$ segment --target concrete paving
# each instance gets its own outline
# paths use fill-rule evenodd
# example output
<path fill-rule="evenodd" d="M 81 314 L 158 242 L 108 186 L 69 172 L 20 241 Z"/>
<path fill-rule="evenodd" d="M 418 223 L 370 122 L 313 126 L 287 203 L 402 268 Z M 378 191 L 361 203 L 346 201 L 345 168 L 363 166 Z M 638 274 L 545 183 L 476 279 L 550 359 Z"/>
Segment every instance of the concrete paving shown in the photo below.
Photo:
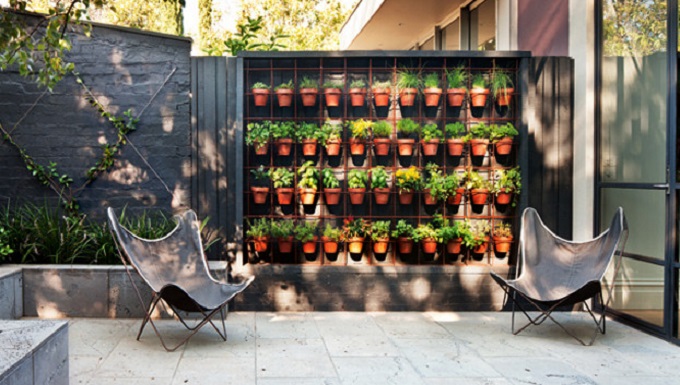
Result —
<path fill-rule="evenodd" d="M 553 324 L 530 328 L 518 336 L 510 334 L 510 314 L 485 312 L 453 313 L 352 313 L 348 312 L 280 313 L 235 312 L 227 315 L 228 342 L 223 342 L 210 327 L 205 327 L 184 347 L 173 353 L 165 352 L 151 328 L 147 327 L 140 341 L 134 340 L 141 320 L 103 319 L 71 319 L 69 332 L 71 384 L 151 384 L 328 385 L 397 384 L 401 385 L 480 384 L 502 385 L 511 384 L 680 384 L 676 366 L 680 359 L 680 347 L 668 343 L 616 322 L 608 321 L 607 335 L 598 337 L 593 347 L 583 347 Z M 561 313 L 556 316 L 575 331 L 588 334 L 591 325 L 587 315 L 579 313 Z M 184 330 L 179 322 L 170 320 L 158 321 L 162 331 L 179 340 Z"/>

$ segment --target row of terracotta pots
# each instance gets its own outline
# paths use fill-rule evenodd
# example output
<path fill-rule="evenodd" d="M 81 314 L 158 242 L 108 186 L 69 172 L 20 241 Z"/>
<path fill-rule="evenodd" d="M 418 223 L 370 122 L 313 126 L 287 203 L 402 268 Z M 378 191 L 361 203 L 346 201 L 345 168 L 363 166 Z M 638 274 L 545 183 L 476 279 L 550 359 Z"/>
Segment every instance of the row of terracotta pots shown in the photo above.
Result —
<path fill-rule="evenodd" d="M 490 89 L 473 88 L 469 91 L 470 97 L 470 105 L 473 107 L 484 107 L 490 94 Z M 447 98 L 447 104 L 452 107 L 462 107 L 466 93 L 466 89 L 462 88 L 452 88 L 446 90 Z M 440 99 L 444 91 L 440 88 L 431 87 L 423 90 L 424 100 L 426 107 L 434 107 L 439 105 Z M 399 94 L 399 98 L 401 106 L 413 106 L 415 102 L 415 97 L 419 91 L 415 88 L 405 88 L 400 90 Z M 496 101 L 499 106 L 504 107 L 509 105 L 515 88 L 509 88 L 504 92 L 496 95 Z"/>

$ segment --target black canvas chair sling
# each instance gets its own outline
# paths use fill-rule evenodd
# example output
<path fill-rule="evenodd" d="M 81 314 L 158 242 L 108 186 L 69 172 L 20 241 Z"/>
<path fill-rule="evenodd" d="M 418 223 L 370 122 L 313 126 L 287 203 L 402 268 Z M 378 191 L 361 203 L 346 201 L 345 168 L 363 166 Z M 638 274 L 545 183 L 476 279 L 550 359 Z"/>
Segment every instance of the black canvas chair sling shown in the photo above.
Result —
<path fill-rule="evenodd" d="M 183 345 L 205 325 L 210 324 L 225 342 L 227 338 L 224 320 L 226 304 L 236 295 L 246 289 L 255 277 L 251 277 L 238 284 L 221 283 L 211 276 L 203 250 L 200 234 L 199 222 L 195 213 L 189 210 L 175 217 L 177 225 L 171 232 L 162 238 L 153 240 L 141 239 L 119 224 L 113 208 L 108 208 L 107 213 L 110 226 L 128 276 L 146 313 L 137 336 L 138 341 L 146 324 L 150 323 L 154 331 L 167 351 L 173 351 Z M 168 347 L 153 321 L 152 314 L 161 300 L 171 307 L 178 320 L 191 332 L 174 347 Z M 130 272 L 132 267 L 153 292 L 150 303 L 146 304 Z M 201 313 L 203 317 L 195 326 L 189 326 L 179 312 Z M 212 317 L 219 312 L 222 323 L 222 331 L 213 323 Z"/>
<path fill-rule="evenodd" d="M 622 208 L 618 207 L 608 229 L 592 240 L 581 242 L 570 241 L 560 238 L 544 225 L 535 209 L 529 207 L 522 213 L 519 249 L 519 276 L 514 279 L 506 279 L 491 271 L 491 276 L 501 286 L 512 301 L 512 331 L 515 336 L 531 325 L 539 325 L 549 319 L 582 344 L 586 346 L 591 346 L 599 333 L 606 334 L 606 322 L 605 313 L 613 295 L 613 286 L 621 263 L 621 259 L 628 234 L 628 226 Z M 550 313 L 562 306 L 571 306 L 582 302 L 595 323 L 596 329 L 591 339 L 586 343 L 557 321 Z M 609 285 L 605 286 L 608 296 L 606 302 L 603 297 L 603 278 L 615 254 L 617 255 L 613 277 Z M 521 310 L 530 322 L 519 329 L 515 329 L 515 308 Z M 600 315 L 596 315 L 586 302 L 596 296 L 603 308 Z M 527 311 L 539 311 L 534 318 Z M 526 310 L 527 304 L 535 309 Z"/>

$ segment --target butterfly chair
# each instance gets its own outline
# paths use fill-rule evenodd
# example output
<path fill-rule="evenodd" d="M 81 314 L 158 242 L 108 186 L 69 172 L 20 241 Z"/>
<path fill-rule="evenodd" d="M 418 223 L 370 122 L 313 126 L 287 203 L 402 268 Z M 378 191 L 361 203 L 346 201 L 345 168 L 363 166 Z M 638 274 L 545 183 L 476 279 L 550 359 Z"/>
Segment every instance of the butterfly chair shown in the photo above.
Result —
<path fill-rule="evenodd" d="M 539 325 L 549 319 L 562 328 L 566 333 L 586 346 L 591 346 L 599 333 L 606 334 L 605 311 L 612 297 L 614 279 L 617 275 L 628 234 L 628 227 L 622 208 L 618 208 L 608 229 L 592 240 L 581 242 L 568 241 L 557 236 L 544 225 L 535 209 L 527 208 L 522 214 L 519 249 L 520 256 L 520 275 L 514 279 L 505 279 L 491 271 L 491 276 L 504 290 L 513 303 L 512 310 L 512 331 L 515 336 L 531 325 Z M 596 329 L 588 344 L 579 338 L 556 320 L 551 313 L 560 307 L 576 305 L 582 302 L 596 325 Z M 606 286 L 608 293 L 607 301 L 603 301 L 602 280 L 617 250 L 619 251 L 611 284 Z M 515 307 L 522 311 L 530 322 L 515 331 Z M 586 301 L 596 296 L 603 308 L 599 316 L 595 315 Z M 533 317 L 525 310 L 529 305 L 540 313 Z"/>
<path fill-rule="evenodd" d="M 251 277 L 238 284 L 221 283 L 211 276 L 203 250 L 200 234 L 200 227 L 195 213 L 190 210 L 176 216 L 177 226 L 163 238 L 152 240 L 142 239 L 120 225 L 113 209 L 107 208 L 108 219 L 122 260 L 131 282 L 146 313 L 137 336 L 138 341 L 146 324 L 150 323 L 154 331 L 167 351 L 173 351 L 183 345 L 205 325 L 209 323 L 225 342 L 227 338 L 224 320 L 225 306 L 234 296 L 246 289 L 255 277 Z M 190 332 L 181 342 L 172 348 L 168 347 L 153 321 L 152 315 L 161 299 L 171 308 L 179 320 Z M 151 301 L 147 306 L 130 272 L 130 264 L 152 291 Z M 189 326 L 179 311 L 190 313 L 201 313 L 203 318 L 193 326 Z M 213 323 L 212 317 L 219 312 L 222 323 L 222 331 Z"/>

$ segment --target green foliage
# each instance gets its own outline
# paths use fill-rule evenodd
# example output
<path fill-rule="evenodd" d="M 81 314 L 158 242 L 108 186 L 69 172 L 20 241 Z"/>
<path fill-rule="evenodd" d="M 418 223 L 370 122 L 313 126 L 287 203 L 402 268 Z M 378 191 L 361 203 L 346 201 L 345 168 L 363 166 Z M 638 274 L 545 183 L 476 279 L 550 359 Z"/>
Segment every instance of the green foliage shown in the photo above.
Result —
<path fill-rule="evenodd" d="M 365 139 L 369 137 L 370 132 L 373 122 L 362 119 L 358 119 L 356 120 L 347 122 L 350 129 L 350 135 L 354 138 L 361 139 Z"/>
<path fill-rule="evenodd" d="M 320 130 L 318 139 L 323 146 L 327 145 L 329 140 L 342 140 L 342 125 L 338 124 L 334 124 L 329 122 L 323 124 Z"/>
<path fill-rule="evenodd" d="M 251 174 L 253 175 L 255 179 L 257 184 L 264 187 L 269 185 L 270 174 L 270 170 L 266 169 L 264 165 L 260 165 L 257 169 L 254 169 L 250 170 Z"/>
<path fill-rule="evenodd" d="M 273 182 L 274 188 L 279 188 L 292 187 L 294 180 L 294 173 L 288 169 L 283 167 L 279 167 L 281 168 L 276 168 L 270 171 L 270 178 Z"/>
<path fill-rule="evenodd" d="M 366 82 L 362 79 L 357 79 L 350 82 L 350 88 L 355 88 L 359 89 L 367 87 L 366 86 Z"/>
<path fill-rule="evenodd" d="M 330 241 L 338 242 L 342 240 L 342 229 L 337 228 L 333 227 L 330 223 L 327 223 L 325 228 L 323 232 L 323 236 L 327 238 Z"/>
<path fill-rule="evenodd" d="M 495 237 L 504 237 L 506 238 L 513 237 L 511 224 L 501 222 L 494 227 L 492 234 Z"/>
<path fill-rule="evenodd" d="M 317 221 L 306 221 L 308 222 L 303 222 L 297 225 L 294 230 L 295 239 L 301 242 L 309 242 L 313 241 L 317 231 Z"/>
<path fill-rule="evenodd" d="M 3 262 L 5 257 L 13 253 L 14 251 L 11 247 L 10 243 L 8 237 L 9 239 L 8 231 L 4 229 L 6 228 L 0 226 L 0 262 Z"/>
<path fill-rule="evenodd" d="M 667 1 L 611 0 L 603 1 L 602 10 L 603 14 L 602 27 L 602 44 L 604 56 L 624 56 L 643 57 L 658 52 L 665 51 L 667 43 L 667 27 L 666 22 L 667 14 Z"/>
<path fill-rule="evenodd" d="M 342 90 L 344 86 L 343 82 L 339 80 L 329 80 L 325 82 L 324 81 L 323 88 L 328 89 L 337 89 Z"/>
<path fill-rule="evenodd" d="M 348 188 L 366 188 L 368 180 L 367 172 L 363 170 L 357 169 L 350 169 L 348 176 Z"/>
<path fill-rule="evenodd" d="M 493 94 L 497 96 L 502 94 L 507 96 L 507 88 L 513 88 L 514 86 L 510 73 L 507 71 L 499 69 L 495 69 L 491 76 L 491 90 Z"/>
<path fill-rule="evenodd" d="M 464 177 L 464 185 L 467 190 L 476 189 L 491 189 L 492 186 L 490 181 L 483 178 L 478 172 L 470 170 L 470 171 L 465 172 Z"/>
<path fill-rule="evenodd" d="M 370 236 L 373 241 L 378 241 L 388 239 L 390 235 L 390 220 L 384 220 L 382 221 L 374 221 L 371 225 L 370 232 Z"/>
<path fill-rule="evenodd" d="M 430 223 L 426 224 L 421 223 L 414 229 L 413 233 L 412 238 L 414 242 L 419 242 L 426 239 L 433 239 L 437 240 L 438 236 L 438 231 Z"/>
<path fill-rule="evenodd" d="M 485 78 L 483 74 L 479 73 L 478 73 L 473 76 L 472 81 L 472 88 L 481 89 L 486 89 L 487 87 L 487 83 Z"/>
<path fill-rule="evenodd" d="M 387 172 L 383 166 L 377 166 L 371 169 L 371 188 L 385 188 L 389 187 L 388 184 L 389 180 L 389 176 Z"/>
<path fill-rule="evenodd" d="M 430 190 L 430 194 L 439 200 L 446 197 L 441 193 L 442 189 L 444 176 L 443 178 L 442 172 L 437 164 L 433 163 L 428 163 L 425 168 L 425 173 L 427 176 L 424 183 L 423 188 Z"/>
<path fill-rule="evenodd" d="M 459 66 L 450 70 L 446 69 L 446 75 L 448 88 L 458 88 L 467 89 L 468 74 L 465 70 L 463 65 Z"/>
<path fill-rule="evenodd" d="M 306 139 L 313 139 L 318 138 L 319 134 L 319 129 L 318 125 L 314 123 L 303 122 L 299 124 L 298 129 L 294 132 L 299 142 Z"/>
<path fill-rule="evenodd" d="M 270 88 L 270 87 L 267 83 L 261 82 L 255 82 L 251 87 L 251 89 L 265 89 L 269 90 Z"/>
<path fill-rule="evenodd" d="M 452 123 L 446 124 L 445 128 L 446 136 L 449 138 L 459 138 L 463 137 L 466 133 L 466 129 L 464 124 L 461 122 L 454 122 Z"/>
<path fill-rule="evenodd" d="M 441 139 L 445 136 L 442 131 L 435 122 L 423 125 L 420 131 L 420 137 L 422 141 L 427 142 L 431 141 L 434 139 Z"/>
<path fill-rule="evenodd" d="M 324 168 L 322 171 L 322 178 L 323 186 L 326 188 L 339 188 L 340 186 L 340 182 L 331 168 Z"/>
<path fill-rule="evenodd" d="M 270 130 L 271 134 L 274 139 L 293 138 L 295 134 L 297 127 L 296 123 L 293 121 L 279 121 L 277 122 L 272 122 L 270 126 Z"/>
<path fill-rule="evenodd" d="M 440 82 L 440 77 L 439 73 L 431 72 L 433 73 L 428 73 L 424 75 L 423 79 L 423 83 L 425 88 L 439 88 Z"/>
<path fill-rule="evenodd" d="M 283 238 L 293 236 L 295 227 L 293 221 L 289 219 L 285 220 L 272 221 L 270 229 L 270 233 L 272 237 L 279 238 Z"/>
<path fill-rule="evenodd" d="M 405 137 L 409 137 L 420 130 L 420 125 L 411 119 L 410 118 L 406 118 L 400 120 L 397 124 L 397 131 Z"/>
<path fill-rule="evenodd" d="M 491 127 L 486 125 L 483 121 L 470 128 L 470 132 L 467 136 L 467 139 L 489 139 L 491 135 Z"/>
<path fill-rule="evenodd" d="M 412 238 L 413 236 L 414 230 L 413 226 L 403 219 L 400 219 L 391 234 L 393 238 L 403 237 L 408 238 Z"/>
<path fill-rule="evenodd" d="M 372 124 L 372 130 L 374 137 L 385 138 L 389 138 L 392 133 L 392 128 L 391 124 L 386 121 L 382 120 L 381 121 L 377 121 Z"/>
<path fill-rule="evenodd" d="M 250 220 L 247 220 L 248 225 L 248 229 L 246 232 L 246 236 L 249 238 L 260 238 L 265 237 L 270 235 L 271 227 L 271 220 L 264 218 L 255 219 L 252 223 Z"/>
<path fill-rule="evenodd" d="M 499 125 L 493 124 L 489 126 L 490 132 L 489 137 L 492 141 L 496 141 L 501 139 L 505 137 L 513 137 L 519 135 L 517 130 L 512 123 L 509 122 L 503 125 Z"/>
<path fill-rule="evenodd" d="M 442 243 L 446 243 L 451 240 L 459 238 L 462 238 L 462 227 L 458 221 L 450 221 L 447 219 L 443 219 L 443 223 L 441 227 L 437 229 L 437 240 Z"/>
<path fill-rule="evenodd" d="M 318 81 L 306 76 L 305 76 L 299 81 L 298 86 L 301 89 L 306 88 L 313 89 L 317 89 L 318 87 Z"/>
<path fill-rule="evenodd" d="M 344 220 L 343 235 L 344 239 L 348 239 L 356 237 L 364 237 L 369 233 L 370 229 L 370 225 L 362 218 L 356 218 L 350 217 Z"/>
<path fill-rule="evenodd" d="M 131 0 L 105 0 L 106 7 L 98 12 L 88 12 L 93 21 L 168 34 L 183 35 L 183 18 L 182 9 L 184 1 L 168 0 L 147 0 L 143 1 Z M 210 31 L 211 23 L 210 4 L 206 7 L 204 3 L 212 1 L 202 0 L 199 4 L 199 10 L 201 35 Z"/>
<path fill-rule="evenodd" d="M 445 176 L 441 180 L 441 184 L 436 190 L 433 194 L 437 200 L 444 200 L 451 196 L 454 196 L 456 193 L 456 189 L 460 188 L 460 181 L 457 173 L 454 170 L 452 173 Z"/>
<path fill-rule="evenodd" d="M 488 236 L 490 229 L 490 223 L 486 220 L 478 220 L 471 224 L 466 218 L 465 226 L 462 230 L 463 238 L 463 244 L 469 248 L 472 248 L 480 245 L 485 242 L 485 237 Z"/>
<path fill-rule="evenodd" d="M 286 48 L 286 46 L 280 43 L 280 40 L 287 38 L 289 36 L 280 32 L 269 34 L 266 38 L 263 30 L 264 24 L 264 20 L 262 16 L 252 18 L 248 16 L 237 25 L 238 32 L 229 37 L 224 43 L 227 50 L 232 56 L 236 56 L 239 52 L 256 50 L 267 51 L 276 51 L 282 48 Z M 217 50 L 213 50 L 208 53 L 220 55 L 223 53 Z"/>
<path fill-rule="evenodd" d="M 262 122 L 253 122 L 247 124 L 247 132 L 245 138 L 245 143 L 250 146 L 255 146 L 256 150 L 267 145 L 271 133 L 270 130 L 272 125 L 272 121 L 264 121 Z"/>
<path fill-rule="evenodd" d="M 314 161 L 308 160 L 302 165 L 297 169 L 298 179 L 298 188 L 307 188 L 318 189 L 319 175 L 319 171 L 315 167 Z"/>
<path fill-rule="evenodd" d="M 402 68 L 402 69 L 398 70 L 397 77 L 397 87 L 401 90 L 408 88 L 420 88 L 421 84 L 420 74 L 419 71 L 415 71 Z"/>
<path fill-rule="evenodd" d="M 392 86 L 391 80 L 388 79 L 383 81 L 379 80 L 376 78 L 374 78 L 372 84 L 372 88 L 375 89 L 387 89 L 391 88 L 391 84 Z"/>
<path fill-rule="evenodd" d="M 492 191 L 495 193 L 501 192 L 503 189 L 514 192 L 516 194 L 520 194 L 522 185 L 521 182 L 521 175 L 519 167 L 515 167 L 507 170 L 500 169 L 495 172 L 493 187 Z"/>
<path fill-rule="evenodd" d="M 292 79 L 287 82 L 282 83 L 278 85 L 275 87 L 275 91 L 277 91 L 281 89 L 288 89 L 293 90 L 295 87 L 293 83 L 293 81 Z"/>

